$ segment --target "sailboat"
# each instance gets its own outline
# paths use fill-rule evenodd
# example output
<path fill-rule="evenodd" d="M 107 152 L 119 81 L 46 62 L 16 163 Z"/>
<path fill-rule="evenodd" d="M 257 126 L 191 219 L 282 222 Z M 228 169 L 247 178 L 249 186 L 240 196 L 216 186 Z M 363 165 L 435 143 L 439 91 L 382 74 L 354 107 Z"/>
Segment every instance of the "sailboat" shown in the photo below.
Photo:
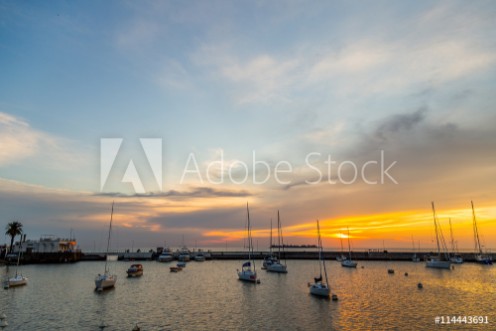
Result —
<path fill-rule="evenodd" d="M 348 257 L 341 261 L 341 265 L 344 267 L 352 268 L 356 268 L 357 266 L 357 262 L 352 260 L 351 253 L 350 237 L 349 232 L 349 227 L 348 229 L 348 236 L 347 234 L 348 244 L 349 253 Z"/>
<path fill-rule="evenodd" d="M 417 254 L 414 243 L 413 234 L 412 236 L 412 245 L 414 253 L 412 257 L 412 262 L 418 262 L 420 261 L 420 257 L 417 256 Z"/>
<path fill-rule="evenodd" d="M 20 264 L 21 247 L 21 243 L 19 240 L 19 248 L 17 260 L 15 276 L 7 279 L 4 284 L 4 288 L 15 287 L 26 285 L 27 285 L 28 278 L 18 273 L 19 264 Z"/>
<path fill-rule="evenodd" d="M 323 257 L 323 250 L 321 237 L 320 230 L 319 220 L 317 220 L 318 241 L 319 257 L 319 266 L 320 270 L 319 277 L 314 277 L 314 283 L 310 284 L 310 294 L 322 297 L 329 297 L 330 293 L 330 289 L 329 285 L 327 272 L 324 258 Z M 322 270 L 324 270 L 325 282 L 323 280 Z"/>
<path fill-rule="evenodd" d="M 114 287 L 118 276 L 114 274 L 110 274 L 108 267 L 108 262 L 109 258 L 108 254 L 109 252 L 111 235 L 114 204 L 112 202 L 112 207 L 109 227 L 107 247 L 106 254 L 105 269 L 103 274 L 98 274 L 95 280 L 95 286 L 96 286 L 95 290 L 99 291 L 103 291 L 105 289 Z"/>
<path fill-rule="evenodd" d="M 461 264 L 463 263 L 463 259 L 461 255 L 456 252 L 456 245 L 454 239 L 452 227 L 451 218 L 449 220 L 450 231 L 451 243 L 451 248 L 452 252 L 450 256 L 450 261 L 455 264 Z"/>
<path fill-rule="evenodd" d="M 271 272 L 282 273 L 287 273 L 287 267 L 286 263 L 282 264 L 281 261 L 281 245 L 284 253 L 284 244 L 283 240 L 282 229 L 280 220 L 279 209 L 278 211 L 278 255 L 277 260 L 266 267 L 267 271 Z"/>
<path fill-rule="evenodd" d="M 253 245 L 251 233 L 251 227 L 249 213 L 248 202 L 247 205 L 247 226 L 248 256 L 248 260 L 242 264 L 242 269 L 237 271 L 239 280 L 254 283 L 260 283 L 260 281 L 257 277 L 255 262 L 253 259 Z"/>
<path fill-rule="evenodd" d="M 476 218 L 474 208 L 473 201 L 471 201 L 472 210 L 473 218 L 473 229 L 474 233 L 475 251 L 475 261 L 478 263 L 490 265 L 492 264 L 492 259 L 490 256 L 483 254 L 482 247 L 480 240 L 479 235 Z"/>
<path fill-rule="evenodd" d="M 340 241 L 341 251 L 340 255 L 336 257 L 336 260 L 339 262 L 346 260 L 346 257 L 343 252 L 343 237 L 341 232 L 340 234 Z"/>
<path fill-rule="evenodd" d="M 272 232 L 272 220 L 271 218 L 270 227 L 270 238 L 269 255 L 265 257 L 263 262 L 262 269 L 267 269 L 267 267 L 275 262 L 279 262 L 278 261 L 277 257 L 273 255 L 273 250 L 272 252 L 273 244 L 272 237 L 273 239 Z"/>
<path fill-rule="evenodd" d="M 437 256 L 430 256 L 426 262 L 426 267 L 444 269 L 451 269 L 451 262 L 448 256 L 445 252 L 444 254 L 444 258 L 441 254 L 441 249 L 440 236 L 444 249 L 446 245 L 445 246 L 444 237 L 442 236 L 442 232 L 438 223 L 435 211 L 434 202 L 432 202 L 433 217 L 434 221 L 435 230 L 437 246 L 437 250 L 438 252 Z"/>

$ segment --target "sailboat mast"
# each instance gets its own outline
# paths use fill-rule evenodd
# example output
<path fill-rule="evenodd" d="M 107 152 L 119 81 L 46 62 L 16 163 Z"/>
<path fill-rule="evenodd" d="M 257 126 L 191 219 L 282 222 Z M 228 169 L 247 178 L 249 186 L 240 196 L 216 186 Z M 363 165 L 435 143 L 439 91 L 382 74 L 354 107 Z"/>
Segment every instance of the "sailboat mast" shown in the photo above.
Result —
<path fill-rule="evenodd" d="M 19 248 L 17 261 L 16 270 L 16 279 L 18 274 L 18 269 L 20 261 L 20 257 L 22 248 L 21 240 L 22 242 L 22 233 L 21 235 L 21 239 L 19 241 Z"/>
<path fill-rule="evenodd" d="M 108 254 L 109 252 L 111 235 L 112 223 L 113 216 L 114 202 L 112 202 L 112 205 L 110 222 L 108 236 L 107 247 L 106 254 L 105 269 L 105 273 L 109 272 L 108 271 L 107 269 L 108 259 Z"/>
<path fill-rule="evenodd" d="M 325 260 L 323 254 L 323 246 L 321 237 L 319 235 L 320 239 L 320 245 L 322 253 L 322 263 L 324 271 L 326 282 L 326 284 L 329 288 L 328 276 L 326 268 Z"/>
<path fill-rule="evenodd" d="M 278 209 L 277 220 L 277 230 L 278 252 L 278 260 L 280 260 L 281 254 L 281 246 L 280 229 L 280 222 L 279 211 Z"/>
<path fill-rule="evenodd" d="M 248 236 L 249 254 L 249 260 L 253 263 L 254 269 L 255 271 L 255 262 L 256 261 L 252 260 L 252 253 L 253 245 L 251 233 L 250 219 L 249 215 L 249 211 L 248 202 L 247 204 L 247 220 Z"/>
<path fill-rule="evenodd" d="M 435 211 L 434 202 L 431 202 L 433 213 L 434 222 L 435 228 L 436 239 L 437 245 L 438 255 L 439 259 L 441 256 L 440 247 L 438 231 L 438 227 L 436 215 Z"/>
<path fill-rule="evenodd" d="M 473 201 L 471 201 L 472 212 L 473 216 L 473 222 L 474 236 L 475 246 L 475 250 L 479 252 L 479 254 L 482 254 L 482 247 L 481 247 L 479 235 L 477 225 L 476 218 L 475 214 Z"/>
<path fill-rule="evenodd" d="M 454 254 L 456 253 L 455 244 L 453 233 L 451 219 L 450 217 L 449 219 L 450 233 L 451 239 L 452 253 Z"/>
<path fill-rule="evenodd" d="M 350 238 L 349 231 L 349 227 L 347 227 L 348 237 L 347 235 L 348 239 L 347 237 L 348 241 L 349 255 L 349 257 L 350 261 L 351 259 L 351 253 Z"/>
<path fill-rule="evenodd" d="M 318 239 L 319 255 L 319 262 L 320 274 L 320 278 L 322 278 L 322 246 L 320 230 L 319 220 L 317 218 Z"/>
<path fill-rule="evenodd" d="M 279 211 L 278 209 L 278 214 L 279 230 L 280 234 L 279 234 L 281 239 L 279 240 L 281 240 L 282 250 L 284 257 L 285 265 L 287 264 L 285 251 L 284 250 L 284 243 L 282 230 L 282 226 L 279 219 Z"/>
<path fill-rule="evenodd" d="M 272 248 L 273 244 L 272 239 L 272 219 L 271 217 L 270 224 L 270 256 L 272 256 Z"/>

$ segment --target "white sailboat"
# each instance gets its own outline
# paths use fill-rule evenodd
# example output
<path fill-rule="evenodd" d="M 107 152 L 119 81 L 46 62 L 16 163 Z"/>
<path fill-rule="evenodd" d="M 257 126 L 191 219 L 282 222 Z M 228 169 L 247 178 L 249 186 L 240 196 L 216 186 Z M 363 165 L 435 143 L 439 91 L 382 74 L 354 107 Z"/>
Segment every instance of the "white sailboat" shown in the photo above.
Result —
<path fill-rule="evenodd" d="M 106 254 L 105 269 L 103 274 L 98 274 L 95 280 L 95 290 L 99 291 L 103 291 L 105 289 L 109 288 L 114 287 L 117 279 L 117 275 L 110 273 L 108 267 L 108 262 L 109 258 L 108 254 L 109 252 L 111 235 L 114 203 L 112 203 L 112 206 L 110 222 L 108 236 L 107 249 Z"/>
<path fill-rule="evenodd" d="M 352 268 L 356 268 L 357 266 L 357 262 L 352 260 L 351 253 L 350 237 L 349 232 L 349 227 L 348 229 L 348 233 L 347 237 L 348 241 L 349 255 L 345 259 L 341 261 L 341 265 L 344 267 Z"/>
<path fill-rule="evenodd" d="M 340 255 L 336 257 L 336 260 L 339 262 L 346 260 L 346 256 L 344 255 L 343 244 L 343 236 L 341 232 L 340 233 L 340 241 L 341 251 Z"/>
<path fill-rule="evenodd" d="M 471 201 L 472 210 L 473 218 L 473 229 L 474 233 L 475 251 L 475 261 L 482 264 L 491 265 L 492 263 L 492 259 L 489 255 L 483 254 L 482 247 L 480 240 L 479 235 L 476 218 L 474 208 L 473 201 Z"/>
<path fill-rule="evenodd" d="M 450 261 L 455 264 L 461 264 L 463 263 L 463 259 L 461 255 L 457 253 L 457 251 L 452 228 L 451 218 L 449 218 L 450 233 L 451 241 L 451 250 Z"/>
<path fill-rule="evenodd" d="M 253 245 L 251 233 L 251 227 L 249 214 L 248 203 L 247 204 L 247 228 L 248 254 L 248 260 L 242 264 L 242 269 L 237 271 L 239 280 L 240 280 L 257 284 L 261 282 L 257 277 L 255 262 L 253 259 Z"/>
<path fill-rule="evenodd" d="M 413 234 L 412 236 L 412 245 L 414 253 L 412 257 L 412 262 L 420 262 L 420 257 L 417 256 L 417 252 L 416 252 L 414 243 Z"/>
<path fill-rule="evenodd" d="M 284 244 L 282 232 L 282 228 L 280 220 L 279 209 L 278 211 L 278 255 L 277 260 L 266 267 L 266 270 L 270 272 L 283 273 L 287 273 L 287 267 L 286 263 L 282 264 L 281 261 L 281 245 L 284 253 Z"/>
<path fill-rule="evenodd" d="M 16 287 L 20 286 L 27 285 L 28 279 L 28 278 L 18 273 L 19 264 L 20 264 L 21 247 L 21 243 L 19 240 L 19 248 L 17 261 L 16 268 L 15 276 L 7 279 L 4 283 L 4 288 Z"/>
<path fill-rule="evenodd" d="M 269 251 L 269 255 L 265 257 L 263 262 L 262 269 L 267 269 L 267 267 L 275 262 L 278 262 L 278 260 L 276 256 L 275 257 L 272 250 L 273 246 L 273 244 L 272 237 L 273 239 L 272 232 L 272 220 L 271 218 L 270 225 L 270 236 Z"/>
<path fill-rule="evenodd" d="M 426 262 L 426 267 L 442 269 L 451 269 L 451 262 L 447 253 L 445 249 L 445 253 L 442 256 L 441 251 L 441 247 L 440 238 L 441 236 L 441 241 L 444 248 L 446 248 L 445 242 L 437 219 L 435 211 L 434 202 L 431 202 L 432 206 L 436 237 L 437 247 L 438 252 L 437 256 L 430 256 Z"/>
<path fill-rule="evenodd" d="M 314 277 L 314 283 L 308 285 L 310 289 L 310 294 L 322 297 L 329 297 L 330 293 L 330 288 L 328 280 L 327 269 L 326 271 L 325 261 L 323 257 L 323 250 L 321 237 L 320 230 L 319 220 L 317 220 L 318 241 L 319 257 L 319 266 L 320 270 L 319 277 Z M 324 270 L 325 282 L 323 280 L 322 270 Z"/>

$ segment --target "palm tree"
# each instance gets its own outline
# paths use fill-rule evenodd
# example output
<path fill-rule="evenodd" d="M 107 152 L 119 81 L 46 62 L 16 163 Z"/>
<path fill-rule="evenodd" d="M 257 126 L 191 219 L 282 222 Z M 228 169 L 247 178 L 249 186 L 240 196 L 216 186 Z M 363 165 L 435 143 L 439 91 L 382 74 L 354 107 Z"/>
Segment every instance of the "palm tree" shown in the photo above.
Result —
<path fill-rule="evenodd" d="M 5 234 L 11 237 L 11 239 L 9 253 L 12 253 L 14 240 L 17 235 L 22 235 L 23 231 L 22 227 L 23 227 L 22 223 L 21 223 L 17 221 L 14 221 L 7 224 L 6 228 L 6 232 Z"/>

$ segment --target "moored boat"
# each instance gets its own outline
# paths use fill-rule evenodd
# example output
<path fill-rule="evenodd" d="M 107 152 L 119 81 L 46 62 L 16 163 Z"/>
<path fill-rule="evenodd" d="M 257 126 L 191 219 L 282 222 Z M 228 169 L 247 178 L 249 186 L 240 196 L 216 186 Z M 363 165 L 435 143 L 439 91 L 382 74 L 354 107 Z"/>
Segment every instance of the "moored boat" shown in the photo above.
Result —
<path fill-rule="evenodd" d="M 253 246 L 251 234 L 250 218 L 249 215 L 248 202 L 247 204 L 247 228 L 248 250 L 248 260 L 242 264 L 242 269 L 237 271 L 238 279 L 242 281 L 249 282 L 257 284 L 261 282 L 257 277 L 255 262 L 252 258 L 253 252 Z"/>
<path fill-rule="evenodd" d="M 282 233 L 282 229 L 280 219 L 279 210 L 278 213 L 278 249 L 277 260 L 274 261 L 266 266 L 266 270 L 270 272 L 283 273 L 287 273 L 287 266 L 285 262 L 284 265 L 281 261 L 281 247 L 283 247 L 283 254 L 285 257 L 284 250 L 284 243 Z"/>
<path fill-rule="evenodd" d="M 348 229 L 348 236 L 347 234 L 349 252 L 348 257 L 347 257 L 343 260 L 341 260 L 341 264 L 343 267 L 352 268 L 356 268 L 357 266 L 357 262 L 352 260 L 351 251 L 350 239 L 349 228 Z"/>
<path fill-rule="evenodd" d="M 472 212 L 473 216 L 473 229 L 474 233 L 475 251 L 475 261 L 478 263 L 488 265 L 492 265 L 492 258 L 488 255 L 483 253 L 482 246 L 479 236 L 478 228 L 475 213 L 473 201 L 471 201 Z"/>
<path fill-rule="evenodd" d="M 161 253 L 158 258 L 158 262 L 169 262 L 173 261 L 173 256 L 170 252 L 166 251 Z"/>
<path fill-rule="evenodd" d="M 98 274 L 95 280 L 95 290 L 100 291 L 110 288 L 114 287 L 117 280 L 117 276 L 115 274 L 111 274 L 108 268 L 108 261 L 110 257 L 108 254 L 110 246 L 111 235 L 113 215 L 114 203 L 112 203 L 111 217 L 110 220 L 108 236 L 105 266 L 103 274 Z"/>
<path fill-rule="evenodd" d="M 130 266 L 126 272 L 127 272 L 128 277 L 139 277 L 143 275 L 143 268 L 142 264 L 134 264 Z"/>
<path fill-rule="evenodd" d="M 330 288 L 328 280 L 327 269 L 326 271 L 325 261 L 323 257 L 323 250 L 321 237 L 320 232 L 320 227 L 318 219 L 317 221 L 318 240 L 319 256 L 319 265 L 320 273 L 319 277 L 314 277 L 314 283 L 309 284 L 309 288 L 310 294 L 321 297 L 326 297 L 327 299 L 330 295 Z M 324 270 L 325 280 L 324 284 L 323 280 L 322 270 Z"/>
<path fill-rule="evenodd" d="M 438 253 L 437 256 L 429 256 L 426 262 L 426 267 L 432 268 L 443 269 L 451 269 L 451 262 L 447 253 L 447 250 L 443 235 L 437 220 L 434 204 L 434 202 L 431 203 L 432 207 L 433 215 L 435 229 L 437 248 Z M 441 254 L 441 243 L 444 249 L 444 254 Z"/>

